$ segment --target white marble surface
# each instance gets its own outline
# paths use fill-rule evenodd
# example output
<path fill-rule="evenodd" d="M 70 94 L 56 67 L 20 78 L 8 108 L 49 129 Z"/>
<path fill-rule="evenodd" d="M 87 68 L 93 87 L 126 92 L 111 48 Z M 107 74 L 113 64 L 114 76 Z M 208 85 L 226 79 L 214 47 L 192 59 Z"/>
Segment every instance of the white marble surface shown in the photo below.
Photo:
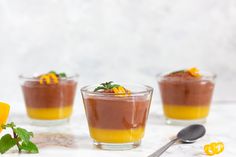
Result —
<path fill-rule="evenodd" d="M 40 127 L 34 127 L 29 125 L 24 113 L 24 109 L 16 110 L 12 110 L 9 121 L 14 120 L 18 125 L 23 126 L 35 132 L 37 138 L 33 139 L 39 142 L 40 148 L 40 153 L 36 155 L 29 155 L 21 154 L 20 156 L 25 157 L 29 156 L 36 157 L 46 157 L 51 156 L 64 157 L 69 156 L 91 157 L 95 156 L 108 157 L 145 157 L 163 145 L 181 129 L 181 126 L 171 126 L 164 124 L 164 120 L 162 113 L 161 105 L 154 103 L 152 105 L 144 139 L 141 146 L 135 149 L 126 151 L 105 151 L 94 148 L 88 132 L 86 119 L 84 113 L 83 108 L 75 111 L 70 124 L 65 126 L 48 128 Z M 235 119 L 236 121 L 236 115 L 232 111 L 236 110 L 236 104 L 213 104 L 208 121 L 205 125 L 207 132 L 205 136 L 194 144 L 175 145 L 168 150 L 162 157 L 174 157 L 178 156 L 185 157 L 204 157 L 203 150 L 203 145 L 216 141 L 222 141 L 225 145 L 225 149 L 223 153 L 217 156 L 232 157 L 236 156 L 236 151 L 235 146 L 236 136 L 235 132 L 236 126 Z M 6 157 L 10 157 L 19 156 L 14 151 L 1 156 Z"/>

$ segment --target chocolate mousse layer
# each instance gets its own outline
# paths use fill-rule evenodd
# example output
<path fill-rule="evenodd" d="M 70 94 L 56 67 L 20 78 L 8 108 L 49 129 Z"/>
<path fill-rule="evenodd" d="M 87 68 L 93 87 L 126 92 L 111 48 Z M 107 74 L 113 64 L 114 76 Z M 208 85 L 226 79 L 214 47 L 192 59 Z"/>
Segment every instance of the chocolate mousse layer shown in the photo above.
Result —
<path fill-rule="evenodd" d="M 131 96 L 127 97 L 115 96 L 89 96 L 86 98 L 84 98 L 84 103 L 87 117 L 88 121 L 90 127 L 104 129 L 133 129 L 138 128 L 146 126 L 145 125 L 149 110 L 150 105 L 150 101 L 145 97 L 140 97 Z"/>
<path fill-rule="evenodd" d="M 186 72 L 179 71 L 179 72 L 172 73 L 164 76 L 163 77 L 159 82 L 159 86 L 163 104 L 168 105 L 185 105 L 192 106 L 209 105 L 211 102 L 213 92 L 214 88 L 214 83 L 210 80 L 208 80 L 203 77 L 195 77 L 190 74 Z"/>
<path fill-rule="evenodd" d="M 49 108 L 62 107 L 69 106 L 73 105 L 76 89 L 77 84 L 76 81 L 70 80 L 58 80 L 60 81 L 56 84 L 41 84 L 37 81 L 27 81 L 23 83 L 22 88 L 24 95 L 25 102 L 27 107 L 34 108 Z"/>

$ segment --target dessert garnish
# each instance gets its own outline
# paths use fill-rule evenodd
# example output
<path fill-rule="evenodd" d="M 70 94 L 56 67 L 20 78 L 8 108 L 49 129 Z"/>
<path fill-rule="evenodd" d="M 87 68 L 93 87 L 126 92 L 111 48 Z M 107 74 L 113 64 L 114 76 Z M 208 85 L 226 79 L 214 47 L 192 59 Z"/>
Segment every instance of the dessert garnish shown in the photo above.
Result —
<path fill-rule="evenodd" d="M 23 128 L 17 127 L 16 126 L 12 121 L 11 123 L 4 125 L 1 126 L 2 129 L 6 129 L 9 128 L 12 130 L 13 134 L 13 136 L 10 134 L 5 134 L 5 135 L 1 137 L 0 142 L 0 153 L 3 154 L 15 146 L 17 146 L 18 150 L 19 154 L 20 153 L 23 151 L 27 152 L 28 153 L 38 153 L 38 147 L 31 141 L 30 140 L 31 137 L 33 137 L 33 133 L 28 131 L 27 130 Z"/>
<path fill-rule="evenodd" d="M 173 74 L 182 73 L 186 72 L 186 70 L 179 70 L 177 71 L 172 72 L 169 74 Z"/>
<path fill-rule="evenodd" d="M 96 87 L 94 90 L 94 92 L 101 91 L 99 92 L 108 93 L 114 93 L 120 96 L 120 95 L 125 96 L 125 95 L 129 95 L 131 94 L 130 90 L 129 90 L 118 84 L 113 84 L 113 81 L 108 81 L 110 82 L 101 83 L 100 86 Z"/>
<path fill-rule="evenodd" d="M 211 156 L 214 155 L 219 154 L 224 151 L 224 146 L 223 142 L 213 142 L 204 146 L 204 151 L 207 155 Z"/>
<path fill-rule="evenodd" d="M 57 84 L 59 82 L 59 78 L 63 78 L 67 77 L 65 73 L 56 73 L 55 71 L 51 71 L 47 73 L 39 76 L 39 80 L 40 84 L 44 84 L 42 83 L 46 82 L 46 84 L 50 84 L 52 83 Z"/>
<path fill-rule="evenodd" d="M 202 76 L 200 73 L 199 69 L 195 68 L 197 67 L 193 67 L 185 70 L 181 70 L 175 71 L 169 74 L 169 75 L 184 74 L 189 74 L 190 76 L 198 78 Z"/>
<path fill-rule="evenodd" d="M 199 73 L 199 69 L 198 69 L 194 67 L 187 70 L 187 72 L 189 72 L 192 76 L 197 77 L 201 77 L 201 74 Z"/>

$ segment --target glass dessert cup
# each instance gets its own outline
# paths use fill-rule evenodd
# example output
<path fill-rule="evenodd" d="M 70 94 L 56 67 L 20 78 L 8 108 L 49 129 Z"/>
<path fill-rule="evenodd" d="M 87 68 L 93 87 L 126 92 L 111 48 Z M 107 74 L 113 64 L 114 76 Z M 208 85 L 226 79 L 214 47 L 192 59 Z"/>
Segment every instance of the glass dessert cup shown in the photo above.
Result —
<path fill-rule="evenodd" d="M 69 76 L 64 78 L 60 78 L 57 83 L 52 83 L 40 82 L 40 79 L 36 77 L 20 75 L 20 79 L 27 112 L 28 116 L 32 121 L 32 124 L 37 125 L 41 125 L 46 126 L 64 124 L 68 122 L 73 110 L 73 104 L 76 90 L 78 75 Z"/>
<path fill-rule="evenodd" d="M 202 76 L 198 78 L 173 77 L 167 77 L 168 73 L 158 75 L 157 77 L 162 101 L 164 114 L 166 118 L 166 123 L 171 124 L 184 125 L 196 123 L 205 123 L 207 117 L 209 113 L 211 101 L 213 93 L 216 75 L 206 72 L 201 74 Z"/>
<path fill-rule="evenodd" d="M 88 123 L 91 138 L 94 140 L 94 144 L 97 148 L 109 150 L 125 150 L 134 148 L 140 145 L 142 139 L 144 135 L 145 127 L 149 111 L 153 89 L 149 86 L 133 85 L 126 85 L 127 88 L 131 90 L 131 95 L 122 95 L 111 93 L 102 93 L 93 91 L 96 86 L 90 85 L 92 86 L 86 86 L 81 89 L 84 105 Z"/>

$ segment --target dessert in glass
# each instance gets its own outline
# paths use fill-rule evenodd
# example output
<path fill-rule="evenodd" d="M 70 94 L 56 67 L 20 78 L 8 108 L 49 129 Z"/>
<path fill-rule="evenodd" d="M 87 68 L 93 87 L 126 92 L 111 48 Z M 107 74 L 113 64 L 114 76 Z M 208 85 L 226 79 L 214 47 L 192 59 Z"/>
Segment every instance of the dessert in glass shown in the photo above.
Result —
<path fill-rule="evenodd" d="M 211 101 L 213 93 L 216 75 L 208 72 L 201 72 L 201 74 L 197 68 L 189 68 L 191 69 L 177 71 L 158 75 L 158 81 L 163 107 L 164 114 L 167 120 L 166 122 L 169 124 L 183 124 L 200 123 L 204 123 L 209 113 Z"/>
<path fill-rule="evenodd" d="M 150 105 L 152 96 L 153 88 L 143 85 L 128 85 L 122 86 L 118 84 L 114 84 L 113 82 L 107 82 L 100 85 L 92 85 L 83 87 L 81 90 L 82 95 L 86 114 L 90 133 L 91 138 L 94 140 L 94 145 L 98 148 L 110 150 L 122 150 L 131 149 L 139 146 L 143 137 L 146 123 L 149 112 Z"/>
<path fill-rule="evenodd" d="M 34 76 L 28 76 L 20 75 L 21 85 L 28 115 L 31 120 L 32 120 L 33 124 L 40 125 L 50 125 L 63 124 L 69 121 L 69 119 L 72 113 L 73 108 L 73 104 L 76 90 L 78 75 L 74 75 L 68 76 L 64 73 L 56 73 L 55 71 L 51 71 L 47 73 Z"/>

